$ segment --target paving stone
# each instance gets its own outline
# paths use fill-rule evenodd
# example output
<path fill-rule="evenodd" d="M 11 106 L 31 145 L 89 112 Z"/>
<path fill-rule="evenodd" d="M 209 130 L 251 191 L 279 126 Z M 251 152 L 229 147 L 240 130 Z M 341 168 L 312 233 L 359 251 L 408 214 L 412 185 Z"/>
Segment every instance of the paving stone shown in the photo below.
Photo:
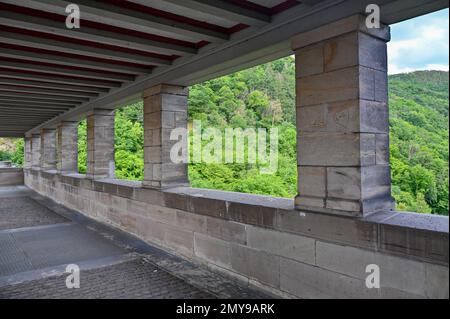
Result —
<path fill-rule="evenodd" d="M 0 198 L 0 230 L 11 229 L 41 225 L 45 225 L 68 222 L 68 220 L 43 206 L 38 204 L 38 203 L 29 197 L 9 197 L 9 198 Z"/>

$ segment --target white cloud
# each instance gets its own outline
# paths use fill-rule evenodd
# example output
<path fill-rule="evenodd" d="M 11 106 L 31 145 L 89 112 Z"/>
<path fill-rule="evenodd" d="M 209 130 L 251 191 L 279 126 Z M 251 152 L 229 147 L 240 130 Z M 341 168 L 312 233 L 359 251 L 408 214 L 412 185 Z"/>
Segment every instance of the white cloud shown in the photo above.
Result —
<path fill-rule="evenodd" d="M 429 64 L 426 66 L 426 70 L 432 70 L 445 71 L 449 71 L 449 65 L 439 64 Z"/>
<path fill-rule="evenodd" d="M 426 20 L 412 20 L 404 22 L 405 24 L 396 30 L 394 25 L 392 28 L 393 39 L 388 45 L 389 69 L 390 74 L 409 72 L 416 70 L 448 70 L 448 62 L 443 65 L 443 61 L 448 61 L 449 43 L 448 39 L 449 33 L 449 20 L 440 17 Z M 395 40 L 396 32 L 405 37 L 401 40 Z"/>

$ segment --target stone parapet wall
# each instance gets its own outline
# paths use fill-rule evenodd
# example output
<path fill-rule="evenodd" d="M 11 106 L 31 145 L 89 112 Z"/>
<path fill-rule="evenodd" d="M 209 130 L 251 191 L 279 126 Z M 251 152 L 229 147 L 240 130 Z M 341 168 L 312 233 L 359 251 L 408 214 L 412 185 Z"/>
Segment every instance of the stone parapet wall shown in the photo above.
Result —
<path fill-rule="evenodd" d="M 23 185 L 24 183 L 24 174 L 22 169 L 20 168 L 0 168 L 0 186 L 16 186 Z"/>
<path fill-rule="evenodd" d="M 142 188 L 141 183 L 108 179 L 97 181 L 86 179 L 84 175 L 62 175 L 25 169 L 25 184 L 39 193 L 95 219 L 126 231 L 148 242 L 173 251 L 178 254 L 203 262 L 210 267 L 236 277 L 240 280 L 249 281 L 286 296 L 308 298 L 449 298 L 448 281 L 449 277 L 448 218 L 426 215 L 395 213 L 377 214 L 364 218 L 352 218 L 294 210 L 293 200 L 253 195 L 180 187 L 162 191 Z M 380 267 L 381 289 L 367 289 L 365 283 L 367 275 L 366 266 L 370 264 L 376 264 Z"/>

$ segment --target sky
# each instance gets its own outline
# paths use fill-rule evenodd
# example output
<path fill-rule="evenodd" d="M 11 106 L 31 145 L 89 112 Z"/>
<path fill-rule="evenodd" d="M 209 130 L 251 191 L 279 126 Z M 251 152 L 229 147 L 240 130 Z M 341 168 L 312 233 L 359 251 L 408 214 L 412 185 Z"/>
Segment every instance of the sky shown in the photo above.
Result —
<path fill-rule="evenodd" d="M 389 74 L 394 74 L 419 70 L 449 70 L 449 9 L 445 9 L 440 11 L 395 24 L 391 26 L 391 41 L 388 45 L 389 69 Z"/>

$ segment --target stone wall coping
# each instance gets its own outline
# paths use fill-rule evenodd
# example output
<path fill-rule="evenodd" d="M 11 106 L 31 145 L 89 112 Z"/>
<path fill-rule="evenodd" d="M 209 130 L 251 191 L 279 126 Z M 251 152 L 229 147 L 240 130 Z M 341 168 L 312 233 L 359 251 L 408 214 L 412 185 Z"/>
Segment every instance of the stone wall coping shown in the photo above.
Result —
<path fill-rule="evenodd" d="M 38 171 L 33 169 L 25 169 L 26 173 L 73 186 L 83 188 L 149 204 L 230 221 L 263 228 L 300 235 L 405 257 L 445 265 L 449 264 L 449 217 L 402 212 L 384 212 L 373 214 L 363 218 L 341 216 L 315 212 L 294 210 L 294 199 L 278 198 L 269 196 L 248 194 L 215 190 L 181 187 L 159 190 L 142 187 L 142 182 L 111 179 L 92 180 L 81 174 L 68 174 L 64 175 Z"/>
<path fill-rule="evenodd" d="M 449 233 L 449 218 L 445 216 L 434 215 L 430 214 L 425 214 L 410 212 L 402 212 L 394 211 L 392 212 L 382 212 L 367 216 L 362 219 L 368 222 L 372 222 L 382 224 L 405 227 L 415 229 L 427 230 L 436 232 Z"/>
<path fill-rule="evenodd" d="M 292 199 L 276 197 L 264 195 L 251 194 L 217 190 L 207 189 L 203 189 L 188 187 L 177 187 L 173 188 L 167 189 L 163 192 L 171 193 L 175 193 L 187 195 L 194 197 L 199 197 L 238 203 L 250 205 L 257 205 L 270 208 L 282 209 L 289 210 L 294 209 L 294 202 Z"/>
<path fill-rule="evenodd" d="M 14 167 L 10 167 L 8 168 L 0 168 L 0 173 L 6 173 L 17 172 L 21 172 L 24 170 L 21 168 Z"/>
<path fill-rule="evenodd" d="M 251 194 L 209 189 L 203 189 L 188 187 L 172 187 L 174 188 L 163 189 L 161 193 L 176 194 L 196 198 L 200 198 L 231 203 L 258 206 L 280 210 L 294 210 L 294 199 L 283 198 L 264 195 Z M 366 222 L 409 228 L 417 230 L 424 230 L 449 234 L 449 218 L 445 216 L 409 212 L 391 211 L 375 213 L 363 218 L 357 218 L 342 216 L 338 217 L 345 218 L 355 219 Z M 110 178 L 91 180 L 89 181 L 105 184 L 127 187 L 134 189 L 144 189 L 141 181 L 122 180 Z M 85 174 L 71 173 L 73 174 L 63 174 L 60 176 L 71 177 L 77 179 L 87 179 Z M 22 168 L 0 168 L 0 172 L 5 171 L 22 171 Z M 58 175 L 56 171 L 51 170 L 40 172 L 42 173 Z M 315 212 L 305 211 L 305 213 L 314 213 L 328 216 L 329 214 Z M 152 188 L 148 191 L 155 191 Z"/>

